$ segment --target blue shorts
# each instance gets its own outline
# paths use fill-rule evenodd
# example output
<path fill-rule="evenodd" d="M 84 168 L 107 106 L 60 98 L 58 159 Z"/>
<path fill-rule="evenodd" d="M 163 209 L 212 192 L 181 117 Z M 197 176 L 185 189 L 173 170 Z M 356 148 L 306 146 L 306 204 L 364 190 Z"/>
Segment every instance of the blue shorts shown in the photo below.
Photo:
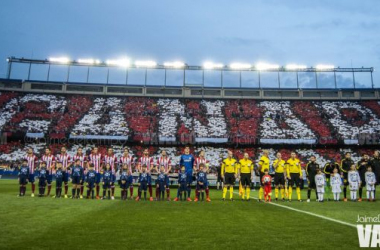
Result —
<path fill-rule="evenodd" d="M 19 184 L 22 185 L 26 185 L 27 183 L 27 178 L 28 180 L 27 176 L 20 176 L 19 179 Z"/>
<path fill-rule="evenodd" d="M 73 176 L 72 179 L 72 184 L 77 185 L 81 184 L 81 178 L 82 180 L 81 176 Z"/>
<path fill-rule="evenodd" d="M 95 185 L 95 181 L 90 181 L 87 183 L 87 187 L 91 189 L 93 189 Z"/>
<path fill-rule="evenodd" d="M 111 187 L 111 183 L 109 182 L 104 182 L 103 186 L 102 184 L 103 189 L 110 189 Z"/>
<path fill-rule="evenodd" d="M 83 175 L 80 181 L 80 184 L 83 185 L 85 181 L 86 176 L 84 175 Z"/>
<path fill-rule="evenodd" d="M 130 175 L 129 174 L 127 182 L 131 185 L 133 184 L 133 177 L 134 176 Z"/>
<path fill-rule="evenodd" d="M 187 191 L 187 183 L 183 182 L 184 183 L 180 183 L 179 190 L 180 192 L 184 192 Z"/>
<path fill-rule="evenodd" d="M 66 184 L 69 180 L 69 173 L 65 172 L 63 175 L 63 180 Z"/>
<path fill-rule="evenodd" d="M 96 173 L 96 177 L 95 180 L 96 178 L 95 183 L 98 184 L 99 184 L 101 179 L 101 174 L 100 173 Z"/>
<path fill-rule="evenodd" d="M 120 187 L 121 189 L 125 189 L 130 188 L 128 187 L 132 184 L 128 181 L 130 180 L 126 180 L 124 184 L 122 180 L 120 182 Z"/>
<path fill-rule="evenodd" d="M 141 182 L 140 185 L 139 189 L 141 190 L 139 191 L 147 191 L 147 186 L 149 185 L 148 182 Z"/>
<path fill-rule="evenodd" d="M 190 185 L 192 184 L 193 180 L 193 178 L 192 173 L 187 173 L 187 184 Z"/>
<path fill-rule="evenodd" d="M 166 182 L 161 182 L 163 183 L 158 183 L 157 185 L 160 192 L 165 191 Z"/>
<path fill-rule="evenodd" d="M 56 187 L 62 188 L 60 187 L 62 187 L 63 180 L 61 177 L 60 179 L 56 179 Z"/>
<path fill-rule="evenodd" d="M 46 186 L 47 178 L 39 178 L 39 187 L 45 187 Z"/>
<path fill-rule="evenodd" d="M 152 180 L 151 175 L 148 175 L 147 178 L 147 185 L 151 185 Z"/>
<path fill-rule="evenodd" d="M 35 179 L 35 174 L 33 173 L 34 174 L 29 174 L 28 180 L 30 181 L 28 182 L 34 183 Z"/>
<path fill-rule="evenodd" d="M 202 184 L 197 183 L 197 185 L 196 189 L 199 190 L 204 190 L 208 187 L 207 186 L 205 183 L 201 185 Z"/>
<path fill-rule="evenodd" d="M 51 184 L 53 179 L 53 175 L 52 174 L 48 174 L 46 180 L 49 186 Z"/>

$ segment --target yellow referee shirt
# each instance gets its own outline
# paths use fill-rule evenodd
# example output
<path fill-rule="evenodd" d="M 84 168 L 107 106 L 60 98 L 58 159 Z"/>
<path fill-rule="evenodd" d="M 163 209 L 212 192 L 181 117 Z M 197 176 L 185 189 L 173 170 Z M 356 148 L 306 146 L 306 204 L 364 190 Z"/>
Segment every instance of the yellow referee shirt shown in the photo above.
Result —
<path fill-rule="evenodd" d="M 239 165 L 240 173 L 245 174 L 250 174 L 252 172 L 253 168 L 253 162 L 251 160 L 247 159 L 242 159 L 239 161 Z"/>
<path fill-rule="evenodd" d="M 286 161 L 287 173 L 288 177 L 290 177 L 290 174 L 293 173 L 297 173 L 301 175 L 302 175 L 302 170 L 300 162 L 300 160 L 296 158 L 294 160 L 291 158 Z"/>
<path fill-rule="evenodd" d="M 267 170 L 269 171 L 270 166 L 270 162 L 269 158 L 263 155 L 263 157 L 262 155 L 259 161 L 259 165 L 261 166 L 261 173 L 264 173 L 266 169 Z"/>
<path fill-rule="evenodd" d="M 276 159 L 275 161 L 274 159 L 273 166 L 275 170 L 275 173 L 284 173 L 286 168 L 285 167 L 285 161 L 281 159 L 281 160 Z M 276 166 L 274 165 L 279 164 Z"/>
<path fill-rule="evenodd" d="M 236 174 L 237 172 L 237 167 L 236 160 L 234 158 L 228 159 L 230 158 L 225 158 L 227 159 L 224 159 L 222 164 L 221 173 L 223 176 L 226 173 L 231 173 Z"/>

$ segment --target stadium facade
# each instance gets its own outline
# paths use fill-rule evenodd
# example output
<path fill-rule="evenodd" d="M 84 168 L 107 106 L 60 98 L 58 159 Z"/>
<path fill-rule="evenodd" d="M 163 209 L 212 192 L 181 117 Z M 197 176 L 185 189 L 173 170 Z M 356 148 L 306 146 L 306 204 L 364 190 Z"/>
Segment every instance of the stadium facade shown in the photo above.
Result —
<path fill-rule="evenodd" d="M 244 68 L 221 66 L 213 69 L 196 66 L 181 65 L 180 70 L 170 65 L 139 66 L 133 65 L 123 68 L 102 63 L 91 65 L 86 62 L 71 61 L 66 63 L 32 59 L 8 58 L 9 65 L 7 79 L 0 79 L 1 102 L 1 130 L 4 138 L 12 143 L 3 148 L 2 162 L 20 158 L 26 147 L 32 146 L 38 153 L 48 146 L 58 150 L 60 145 L 70 145 L 69 150 L 75 150 L 79 144 L 90 146 L 100 143 L 104 145 L 118 145 L 116 152 L 121 151 L 120 145 L 129 146 L 135 154 L 139 155 L 142 148 L 149 146 L 152 154 L 157 154 L 165 147 L 173 157 L 178 153 L 173 149 L 181 145 L 194 144 L 194 151 L 198 152 L 206 147 L 210 153 L 214 164 L 218 163 L 220 153 L 225 154 L 227 148 L 233 148 L 237 158 L 246 150 L 252 156 L 261 154 L 259 148 L 274 148 L 288 155 L 291 149 L 297 149 L 306 160 L 312 154 L 320 155 L 323 163 L 330 159 L 339 160 L 341 154 L 348 150 L 354 152 L 358 159 L 363 152 L 369 152 L 379 144 L 380 91 L 374 87 L 372 75 L 373 68 L 305 67 L 269 67 L 265 69 L 252 66 Z M 113 70 L 122 71 L 121 82 L 111 81 Z M 78 69 L 82 69 L 79 81 L 72 77 Z M 214 77 L 213 83 L 207 80 L 211 73 Z M 158 82 L 151 85 L 152 76 Z M 170 76 L 175 71 L 178 77 Z M 107 79 L 102 82 L 94 79 Z M 95 73 L 100 67 L 101 73 Z M 189 75 L 198 77 L 189 79 Z M 141 75 L 136 78 L 136 71 Z M 18 142 L 26 137 L 26 141 Z"/>

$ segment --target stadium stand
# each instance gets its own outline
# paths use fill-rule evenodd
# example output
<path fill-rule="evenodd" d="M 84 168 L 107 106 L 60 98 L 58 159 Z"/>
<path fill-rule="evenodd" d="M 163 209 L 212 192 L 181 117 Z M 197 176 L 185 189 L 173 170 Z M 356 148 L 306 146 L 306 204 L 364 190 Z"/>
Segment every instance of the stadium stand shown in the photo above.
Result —
<path fill-rule="evenodd" d="M 194 151 L 197 155 L 203 148 L 212 165 L 216 167 L 219 163 L 221 154 L 225 156 L 229 147 L 233 151 L 236 158 L 241 158 L 245 151 L 256 160 L 262 152 L 258 147 L 271 148 L 270 157 L 274 158 L 275 152 L 280 151 L 285 159 L 290 156 L 290 150 L 295 149 L 304 162 L 312 155 L 316 155 L 322 165 L 331 160 L 340 161 L 343 152 L 352 151 L 357 159 L 364 152 L 371 152 L 371 149 L 364 147 L 356 148 L 361 134 L 377 135 L 380 131 L 379 117 L 380 113 L 380 104 L 376 101 L 271 101 L 230 99 L 230 100 L 163 98 L 143 97 L 108 97 L 85 95 L 25 94 L 18 92 L 1 92 L 0 97 L 0 129 L 10 142 L 0 146 L 0 162 L 19 160 L 24 156 L 26 147 L 32 147 L 39 155 L 47 145 L 57 154 L 61 146 L 68 145 L 69 151 L 74 152 L 79 145 L 75 139 L 92 139 L 85 136 L 100 136 L 104 139 L 128 139 L 128 145 L 135 156 L 141 156 L 142 148 L 149 147 L 150 154 L 158 156 L 162 150 L 166 150 L 176 164 L 182 148 L 176 145 L 164 146 L 168 143 L 195 143 Z M 53 141 L 40 143 L 37 139 L 32 143 L 20 142 L 12 136 L 17 133 L 34 138 L 54 139 Z M 113 147 L 117 155 L 121 155 L 123 146 L 117 143 Z M 93 144 L 84 145 L 87 154 Z M 100 153 L 106 153 L 106 147 L 100 145 Z M 59 141 L 59 139 L 73 139 L 70 143 Z M 290 148 L 283 144 L 293 144 Z"/>
<path fill-rule="evenodd" d="M 380 130 L 380 103 L 375 101 L 261 101 L 251 100 L 215 100 L 152 98 L 140 97 L 95 97 L 86 95 L 82 96 L 70 96 L 46 94 L 27 94 L 4 92 L 0 94 L 0 128 L 2 132 L 40 133 L 51 138 L 63 138 L 69 135 L 73 137 L 93 135 L 116 136 L 131 137 L 131 141 L 140 141 L 149 142 L 156 133 L 161 141 L 180 141 L 182 135 L 193 134 L 196 142 L 210 142 L 215 143 L 236 142 L 245 143 L 239 137 L 250 138 L 250 143 L 257 138 L 261 144 L 277 144 L 281 143 L 300 144 L 336 144 L 344 142 L 349 145 L 351 140 L 357 141 L 359 134 L 377 134 Z"/>

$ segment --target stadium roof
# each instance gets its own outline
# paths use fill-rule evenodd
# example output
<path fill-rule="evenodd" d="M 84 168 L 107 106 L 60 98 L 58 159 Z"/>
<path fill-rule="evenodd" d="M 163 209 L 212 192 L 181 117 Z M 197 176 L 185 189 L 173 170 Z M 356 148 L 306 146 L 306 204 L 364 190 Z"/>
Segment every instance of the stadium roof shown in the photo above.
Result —
<path fill-rule="evenodd" d="M 34 59 L 7 57 L 8 64 L 7 79 L 33 80 L 50 82 L 115 84 L 124 85 L 140 85 L 201 87 L 238 88 L 328 88 L 332 89 L 347 88 L 374 88 L 372 74 L 375 68 L 371 67 L 351 68 L 336 67 L 332 65 L 318 65 L 311 67 L 295 64 L 281 66 L 276 64 L 262 63 L 253 64 L 236 62 L 226 65 L 222 63 L 206 62 L 202 66 L 191 65 L 178 61 L 159 63 L 149 60 L 144 61 L 140 60 L 132 61 L 127 58 L 122 58 L 102 61 L 102 60 L 89 58 L 72 60 L 66 57 L 54 57 L 47 59 Z M 20 68 L 14 68 L 20 65 L 25 65 Z"/>

